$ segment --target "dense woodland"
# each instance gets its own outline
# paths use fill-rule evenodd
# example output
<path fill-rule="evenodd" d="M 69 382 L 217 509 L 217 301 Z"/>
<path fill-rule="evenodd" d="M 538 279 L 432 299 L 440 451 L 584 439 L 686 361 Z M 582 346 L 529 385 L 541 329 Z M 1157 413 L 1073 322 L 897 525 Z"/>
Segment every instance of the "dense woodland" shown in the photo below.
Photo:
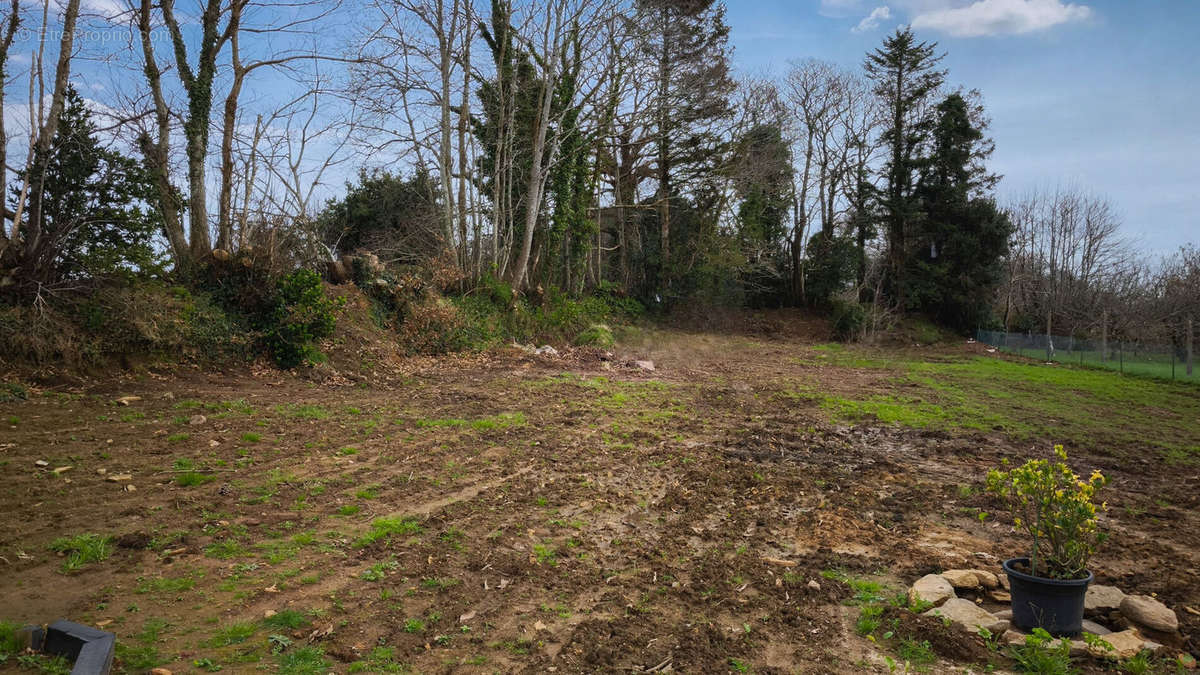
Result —
<path fill-rule="evenodd" d="M 965 334 L 984 328 L 1087 336 L 1105 327 L 1114 338 L 1179 343 L 1189 317 L 1200 317 L 1200 250 L 1188 247 L 1164 260 L 1148 260 L 1122 233 L 1116 207 L 1083 187 L 1050 188 L 1008 203 L 997 202 L 984 94 L 954 82 L 937 44 L 901 27 L 855 65 L 797 59 L 771 78 L 734 73 L 723 4 L 712 0 L 378 0 L 343 4 L 328 0 L 277 5 L 249 0 L 204 0 L 177 10 L 174 0 L 129 0 L 123 10 L 101 18 L 81 13 L 79 0 L 33 6 L 13 0 L 0 27 L 0 104 L 28 111 L 26 127 L 0 132 L 0 181 L 8 193 L 0 242 L 1 333 L 10 349 L 32 323 L 95 322 L 96 307 L 85 301 L 105 289 L 168 284 L 249 318 L 249 326 L 278 341 L 282 315 L 290 316 L 301 338 L 319 337 L 333 327 L 295 317 L 297 299 L 311 294 L 316 274 L 390 280 L 386 306 L 413 332 L 422 328 L 420 313 L 445 304 L 396 300 L 396 288 L 422 286 L 454 298 L 486 297 L 505 310 L 603 297 L 624 308 L 805 306 L 830 314 L 840 335 L 859 339 L 887 329 L 904 315 L 923 315 Z M 98 61 L 114 79 L 104 102 L 85 99 L 78 90 L 80 62 L 94 78 Z M 31 59 L 17 61 L 13 38 L 26 26 L 47 26 Z M 125 28 L 125 41 L 76 43 L 86 24 Z"/>

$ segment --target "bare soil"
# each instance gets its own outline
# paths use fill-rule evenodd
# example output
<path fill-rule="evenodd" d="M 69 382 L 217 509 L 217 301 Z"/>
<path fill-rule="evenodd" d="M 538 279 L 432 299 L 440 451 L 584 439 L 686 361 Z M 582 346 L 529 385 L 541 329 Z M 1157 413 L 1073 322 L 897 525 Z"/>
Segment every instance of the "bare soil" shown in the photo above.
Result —
<path fill-rule="evenodd" d="M 913 430 L 876 424 L 838 425 L 817 404 L 787 394 L 798 378 L 832 392 L 890 392 L 897 385 L 875 371 L 802 364 L 812 360 L 819 327 L 738 335 L 658 330 L 608 356 L 596 350 L 569 350 L 553 359 L 516 351 L 371 363 L 371 376 L 284 374 L 271 370 L 121 374 L 39 390 L 27 401 L 0 404 L 0 510 L 0 620 L 40 623 L 63 617 L 112 629 L 124 643 L 149 646 L 174 673 L 197 671 L 194 661 L 207 658 L 232 673 L 276 668 L 269 634 L 321 647 L 335 672 L 382 672 L 404 664 L 419 672 L 734 672 L 885 672 L 893 647 L 857 636 L 854 591 L 833 576 L 876 580 L 895 594 L 925 572 L 970 565 L 999 571 L 998 561 L 1021 550 L 1021 542 L 995 515 L 998 505 L 978 489 L 988 469 L 1047 449 L 992 433 Z M 1093 564 L 1098 582 L 1158 597 L 1178 611 L 1181 636 L 1153 636 L 1175 649 L 1200 652 L 1200 597 L 1200 473 L 1194 465 L 1168 466 L 1130 446 L 1074 453 L 1080 472 L 1097 467 L 1110 475 L 1108 523 L 1115 535 Z M 1006 664 L 981 641 L 904 611 L 888 610 L 898 633 L 929 641 L 939 660 L 933 672 Z M 49 544 L 59 537 L 91 532 L 116 537 L 112 557 L 67 574 Z M 377 518 L 415 518 L 420 530 L 365 540 Z M 302 611 L 303 625 L 283 629 L 261 625 L 268 612 Z M 180 486 L 189 465 L 209 482 Z M 221 632 L 240 622 L 249 626 L 242 640 Z M 931 357 L 975 346 L 928 347 Z M 654 359 L 654 373 L 632 366 L 634 358 Z M 143 637 L 150 621 L 167 625 L 157 636 Z M 127 654 L 118 666 L 137 673 Z"/>

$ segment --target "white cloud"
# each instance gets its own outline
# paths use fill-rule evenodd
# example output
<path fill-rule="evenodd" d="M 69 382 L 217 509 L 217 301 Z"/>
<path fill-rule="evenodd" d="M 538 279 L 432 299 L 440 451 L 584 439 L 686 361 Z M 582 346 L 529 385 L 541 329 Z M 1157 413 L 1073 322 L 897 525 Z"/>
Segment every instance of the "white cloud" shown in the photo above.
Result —
<path fill-rule="evenodd" d="M 887 20 L 891 18 L 891 12 L 889 6 L 881 6 L 876 8 L 867 16 L 862 19 L 851 31 L 855 33 L 859 33 L 869 31 L 878 27 L 881 21 Z"/>
<path fill-rule="evenodd" d="M 1002 34 L 1022 34 L 1046 29 L 1062 24 L 1085 20 L 1091 16 L 1092 10 L 1087 6 L 1055 0 L 978 0 L 967 6 L 939 9 L 917 14 L 910 22 L 914 28 L 938 31 L 957 37 L 975 37 Z"/>

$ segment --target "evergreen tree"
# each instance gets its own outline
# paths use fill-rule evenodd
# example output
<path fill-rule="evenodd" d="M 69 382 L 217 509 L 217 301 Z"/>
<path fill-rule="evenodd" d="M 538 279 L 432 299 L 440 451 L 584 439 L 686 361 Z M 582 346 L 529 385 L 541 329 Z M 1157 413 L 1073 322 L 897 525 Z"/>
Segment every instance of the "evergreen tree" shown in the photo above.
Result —
<path fill-rule="evenodd" d="M 26 251 L 21 266 L 25 281 L 51 284 L 63 280 L 156 272 L 160 269 L 160 258 L 153 244 L 163 225 L 160 215 L 153 205 L 157 196 L 154 180 L 139 162 L 116 151 L 102 146 L 97 136 L 97 128 L 85 103 L 73 86 L 68 86 L 58 126 L 46 159 L 32 165 L 44 167 L 46 173 L 41 201 L 43 225 L 37 248 Z M 14 188 L 9 201 L 14 209 L 20 193 Z"/>
<path fill-rule="evenodd" d="M 910 29 L 906 26 L 884 40 L 883 47 L 868 54 L 864 67 L 869 78 L 875 82 L 875 94 L 884 102 L 889 122 L 881 137 L 890 152 L 885 167 L 885 182 L 878 200 L 886 225 L 887 265 L 890 276 L 889 290 L 897 302 L 904 305 L 906 288 L 904 274 L 908 250 L 907 234 L 921 215 L 920 206 L 915 194 L 917 172 L 921 168 L 922 154 L 933 120 L 927 110 L 929 103 L 944 81 L 945 71 L 936 68 L 943 56 L 935 55 L 936 43 L 918 42 Z"/>
<path fill-rule="evenodd" d="M 1011 223 L 989 195 L 999 177 L 987 172 L 983 163 L 992 151 L 992 144 L 984 135 L 985 122 L 972 120 L 981 117 L 979 108 L 974 109 L 962 95 L 954 92 L 936 107 L 936 123 L 932 131 L 932 148 L 921 175 L 916 193 L 926 213 L 919 229 L 913 233 L 913 252 L 908 262 L 909 308 L 928 313 L 944 323 L 962 330 L 976 329 L 987 322 L 994 293 L 1003 276 L 1002 258 L 1007 254 Z"/>
<path fill-rule="evenodd" d="M 477 93 L 482 114 L 472 119 L 473 132 L 483 149 L 479 159 L 479 185 L 483 193 L 492 198 L 495 223 L 510 223 L 511 232 L 498 232 L 497 236 L 521 240 L 529 201 L 526 194 L 528 190 L 527 178 L 531 168 L 532 135 L 542 84 L 527 52 L 518 46 L 516 29 L 511 25 L 513 10 L 510 0 L 491 0 L 491 25 L 479 24 L 480 31 L 490 50 L 496 73 L 492 79 L 482 81 Z M 540 210 L 542 205 L 531 205 Z"/>
<path fill-rule="evenodd" d="M 673 264 L 672 243 L 677 240 L 694 246 L 698 238 L 695 232 L 673 233 L 675 199 L 690 192 L 693 199 L 704 200 L 697 193 L 705 191 L 724 159 L 723 126 L 732 115 L 729 98 L 736 86 L 729 72 L 729 29 L 724 20 L 724 5 L 713 0 L 637 0 L 636 21 L 643 34 L 639 52 L 653 70 L 654 100 L 651 122 L 655 161 L 654 172 L 658 182 L 655 199 L 660 207 L 657 218 L 658 236 L 648 240 L 658 242 L 659 285 L 669 285 Z"/>
<path fill-rule="evenodd" d="M 572 37 L 573 55 L 568 63 L 555 95 L 554 107 L 565 111 L 557 132 L 562 138 L 558 160 L 551 170 L 549 182 L 554 206 L 545 248 L 545 278 L 552 283 L 561 283 L 563 288 L 576 293 L 582 291 L 585 256 L 597 231 L 597 225 L 587 212 L 592 201 L 594 184 L 592 156 L 593 144 L 580 128 L 580 119 L 583 113 L 582 106 L 574 102 L 580 70 L 582 66 L 580 37 L 576 28 Z"/>
<path fill-rule="evenodd" d="M 328 203 L 318 222 L 324 241 L 330 248 L 345 252 L 367 249 L 380 254 L 387 259 L 410 263 L 437 256 L 442 247 L 439 220 L 440 209 L 436 197 L 439 193 L 438 181 L 425 168 L 419 167 L 407 178 L 387 172 L 361 170 L 356 184 L 346 183 L 346 197 Z"/>
<path fill-rule="evenodd" d="M 738 214 L 738 238 L 746 250 L 770 250 L 772 254 L 780 250 L 787 231 L 786 225 L 790 196 L 792 173 L 791 154 L 779 125 L 771 123 L 753 126 L 738 141 L 734 150 L 735 162 L 733 181 L 736 195 L 741 202 Z"/>

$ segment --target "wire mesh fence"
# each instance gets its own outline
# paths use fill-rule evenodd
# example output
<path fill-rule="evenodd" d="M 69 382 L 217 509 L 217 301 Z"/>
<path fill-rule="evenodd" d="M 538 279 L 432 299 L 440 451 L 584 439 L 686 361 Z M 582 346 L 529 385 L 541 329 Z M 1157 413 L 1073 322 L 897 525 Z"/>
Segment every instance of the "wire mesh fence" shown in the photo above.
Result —
<path fill-rule="evenodd" d="M 976 337 L 978 341 L 1005 352 L 1045 361 L 1108 369 L 1129 374 L 1200 383 L 1200 364 L 1194 364 L 1195 358 L 1183 344 L 1179 346 L 1122 341 L 1085 339 L 1062 336 L 986 331 L 978 331 Z"/>

